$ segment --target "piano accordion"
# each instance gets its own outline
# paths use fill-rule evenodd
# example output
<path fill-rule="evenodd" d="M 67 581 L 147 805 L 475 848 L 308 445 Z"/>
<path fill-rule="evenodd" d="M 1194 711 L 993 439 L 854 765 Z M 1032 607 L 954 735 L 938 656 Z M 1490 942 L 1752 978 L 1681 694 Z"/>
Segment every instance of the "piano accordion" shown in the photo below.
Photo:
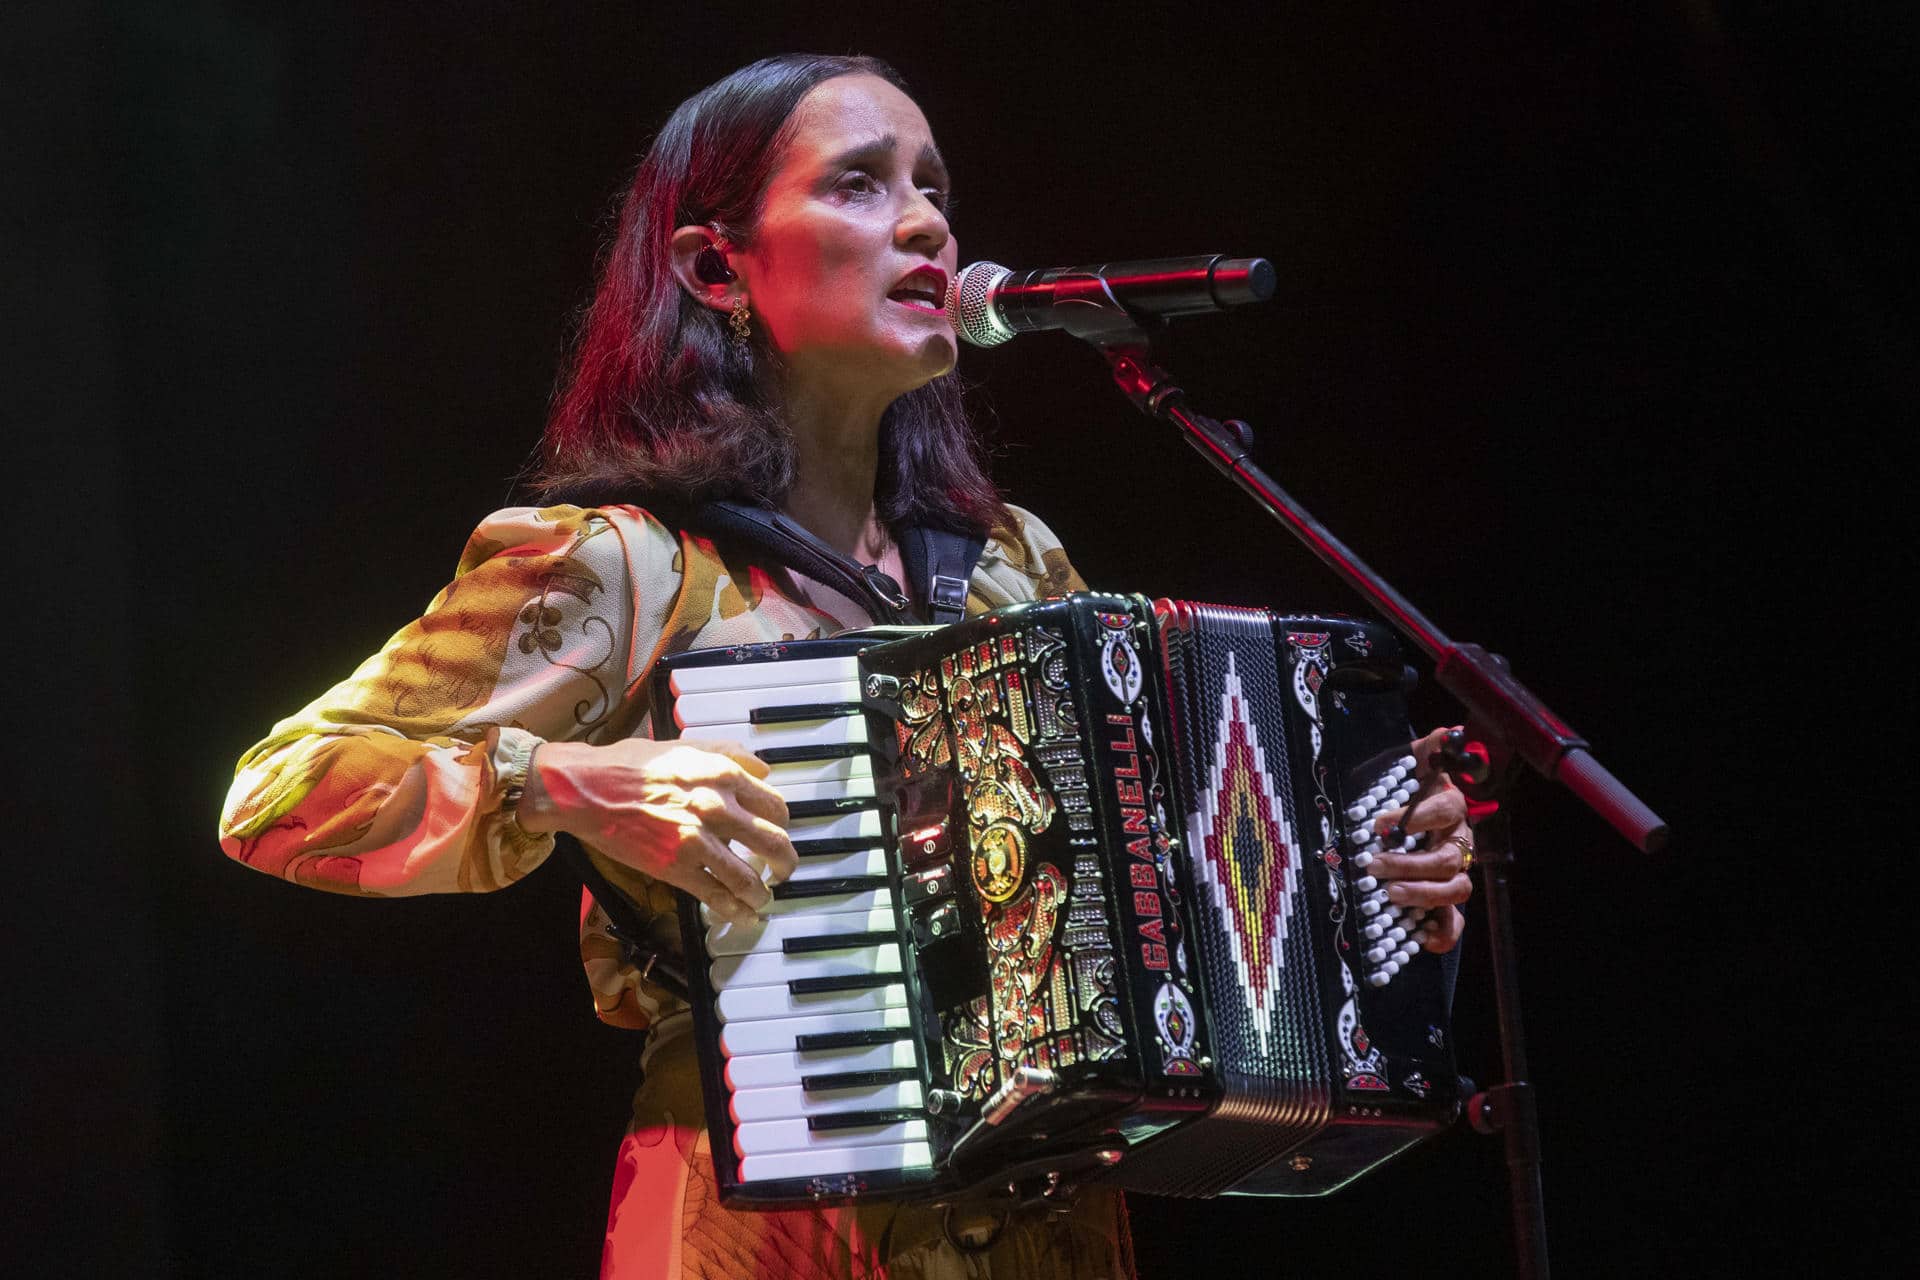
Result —
<path fill-rule="evenodd" d="M 655 735 L 737 739 L 763 757 L 788 804 L 799 869 L 754 924 L 715 922 L 688 896 L 680 908 L 716 1183 L 730 1205 L 769 1207 L 865 1196 L 946 1197 L 970 1187 L 1100 1181 L 1160 1195 L 1321 1195 L 1448 1125 L 1460 1109 L 1441 962 L 1419 948 L 1420 913 L 1393 906 L 1364 870 L 1377 851 L 1369 817 L 1412 793 L 1404 668 L 1390 632 L 1363 622 L 1087 593 L 1001 609 L 951 626 L 689 652 L 662 660 L 656 674 Z"/>

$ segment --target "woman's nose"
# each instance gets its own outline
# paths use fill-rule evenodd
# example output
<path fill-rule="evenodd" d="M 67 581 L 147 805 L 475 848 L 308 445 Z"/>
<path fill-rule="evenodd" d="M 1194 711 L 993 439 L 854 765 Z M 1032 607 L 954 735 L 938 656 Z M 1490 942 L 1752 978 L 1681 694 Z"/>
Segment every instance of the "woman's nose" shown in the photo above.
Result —
<path fill-rule="evenodd" d="M 930 250 L 937 251 L 945 245 L 951 234 L 949 225 L 943 213 L 924 193 L 916 191 L 908 206 L 903 212 L 896 229 L 897 238 L 902 244 L 911 246 L 924 240 Z"/>

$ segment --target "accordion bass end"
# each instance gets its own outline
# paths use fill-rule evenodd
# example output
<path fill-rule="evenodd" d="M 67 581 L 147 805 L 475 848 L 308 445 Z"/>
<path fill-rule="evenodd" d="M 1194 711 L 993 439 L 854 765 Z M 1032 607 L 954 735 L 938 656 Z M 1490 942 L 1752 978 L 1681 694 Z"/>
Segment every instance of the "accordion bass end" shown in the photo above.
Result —
<path fill-rule="evenodd" d="M 1380 845 L 1368 816 L 1403 803 L 1414 787 L 1400 657 L 1390 633 L 1370 623 L 1088 593 L 1005 608 L 949 627 L 695 652 L 663 659 L 656 674 L 655 735 L 737 739 L 760 755 L 788 804 L 799 867 L 756 922 L 723 924 L 683 897 L 683 933 L 717 1184 L 725 1202 L 758 1207 L 885 1195 L 949 1198 L 977 1186 L 1098 1180 L 1158 1195 L 1311 1195 L 1327 1193 L 1451 1122 L 1459 1110 L 1442 964 L 1421 950 L 1419 914 L 1391 905 L 1363 870 Z"/>
<path fill-rule="evenodd" d="M 1306 616 L 1162 600 L 1155 603 L 1182 794 L 1184 864 L 1195 881 L 1197 947 L 1223 1097 L 1209 1115 L 1153 1144 L 1128 1174 L 1129 1188 L 1168 1194 L 1316 1195 L 1329 1193 L 1456 1120 L 1461 1103 L 1450 1043 L 1451 970 L 1420 945 L 1424 912 L 1392 905 L 1365 868 L 1388 844 L 1370 830 L 1373 816 L 1407 803 L 1418 789 L 1404 698 L 1413 678 L 1389 629 L 1350 618 Z"/>

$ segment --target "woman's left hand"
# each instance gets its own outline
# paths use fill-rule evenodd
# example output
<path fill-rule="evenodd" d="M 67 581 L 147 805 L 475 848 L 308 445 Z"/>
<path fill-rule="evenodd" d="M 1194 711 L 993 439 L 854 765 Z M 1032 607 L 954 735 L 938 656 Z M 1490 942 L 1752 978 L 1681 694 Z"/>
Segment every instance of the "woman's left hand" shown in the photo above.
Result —
<path fill-rule="evenodd" d="M 1423 947 L 1438 954 L 1453 950 L 1462 935 L 1464 919 L 1457 906 L 1470 898 L 1473 886 L 1467 874 L 1473 848 L 1466 797 L 1434 760 L 1451 728 L 1439 728 L 1417 740 L 1410 749 L 1420 787 L 1409 806 L 1381 812 L 1374 821 L 1375 830 L 1384 834 L 1402 826 L 1406 835 L 1428 834 L 1427 847 L 1424 851 L 1376 854 L 1366 871 L 1384 883 L 1390 903 L 1428 908 L 1432 926 L 1423 934 Z"/>

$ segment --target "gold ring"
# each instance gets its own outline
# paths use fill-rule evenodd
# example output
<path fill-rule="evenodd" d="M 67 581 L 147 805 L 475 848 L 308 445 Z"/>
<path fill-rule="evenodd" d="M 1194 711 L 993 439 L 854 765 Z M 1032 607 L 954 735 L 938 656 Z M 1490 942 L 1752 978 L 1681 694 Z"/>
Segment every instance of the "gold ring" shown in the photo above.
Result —
<path fill-rule="evenodd" d="M 1448 839 L 1447 844 L 1458 846 L 1461 852 L 1461 861 L 1462 871 L 1470 871 L 1475 862 L 1475 846 L 1470 836 L 1465 833 L 1456 833 Z"/>

